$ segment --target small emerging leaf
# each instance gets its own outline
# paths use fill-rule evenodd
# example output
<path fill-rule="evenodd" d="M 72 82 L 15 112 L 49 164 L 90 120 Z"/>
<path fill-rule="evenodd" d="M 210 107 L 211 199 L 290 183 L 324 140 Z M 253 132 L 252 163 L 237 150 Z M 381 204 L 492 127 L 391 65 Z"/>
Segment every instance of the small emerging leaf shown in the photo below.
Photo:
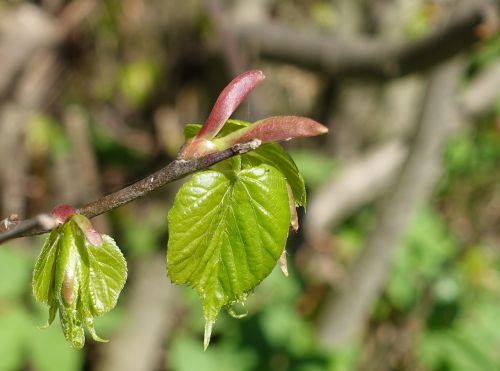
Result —
<path fill-rule="evenodd" d="M 186 284 L 196 289 L 203 301 L 204 316 L 206 321 L 205 336 L 205 345 L 208 345 L 211 330 L 221 308 L 228 307 L 235 302 L 243 302 L 247 294 L 257 286 L 273 269 L 285 246 L 290 219 L 286 181 L 282 174 L 273 167 L 265 164 L 248 168 L 238 166 L 242 161 L 233 161 L 224 163 L 224 170 L 219 171 L 211 170 L 197 173 L 182 186 L 168 215 L 169 229 L 169 237 L 167 257 L 168 273 L 173 283 Z"/>
<path fill-rule="evenodd" d="M 84 330 L 84 325 L 95 341 L 104 341 L 95 334 L 93 323 L 93 317 L 101 315 L 109 311 L 115 306 L 126 279 L 127 272 L 125 259 L 111 237 L 105 235 L 101 236 L 95 230 L 88 219 L 78 213 L 66 217 L 64 223 L 52 231 L 43 247 L 35 266 L 32 285 L 34 295 L 37 301 L 49 305 L 49 315 L 48 326 L 52 323 L 58 311 L 63 332 L 67 340 L 77 349 L 83 347 L 85 341 Z"/>
<path fill-rule="evenodd" d="M 89 307 L 93 316 L 99 316 L 109 311 L 115 307 L 120 293 L 124 285 L 127 272 L 126 269 L 126 262 L 121 252 L 113 239 L 109 236 L 103 234 L 103 244 L 99 247 L 92 245 L 87 245 L 89 260 L 90 275 L 92 278 L 89 282 L 90 303 Z"/>
<path fill-rule="evenodd" d="M 61 234 L 53 231 L 46 240 L 42 248 L 41 252 L 35 265 L 33 276 L 33 295 L 38 302 L 45 304 L 50 304 L 49 302 L 51 297 L 54 284 L 55 268 L 55 262 L 58 249 L 59 241 Z"/>

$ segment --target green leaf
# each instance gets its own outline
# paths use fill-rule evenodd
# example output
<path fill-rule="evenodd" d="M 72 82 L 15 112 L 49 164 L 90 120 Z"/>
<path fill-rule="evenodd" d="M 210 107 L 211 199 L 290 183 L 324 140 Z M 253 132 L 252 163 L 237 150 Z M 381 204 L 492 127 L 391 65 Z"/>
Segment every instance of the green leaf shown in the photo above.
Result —
<path fill-rule="evenodd" d="M 284 175 L 292 190 L 296 204 L 306 207 L 306 193 L 304 180 L 292 158 L 287 154 L 280 144 L 276 143 L 268 143 L 261 146 L 257 149 L 242 156 L 243 159 L 250 162 L 255 165 L 263 163 L 273 166 Z"/>
<path fill-rule="evenodd" d="M 120 251 L 111 237 L 103 235 L 101 246 L 96 246 L 88 241 L 89 229 L 96 233 L 88 220 L 84 216 L 75 214 L 52 232 L 44 246 L 35 267 L 33 278 L 33 291 L 35 299 L 42 303 L 49 305 L 49 317 L 48 324 L 52 323 L 58 311 L 62 328 L 66 339 L 77 349 L 83 347 L 85 341 L 84 328 L 85 326 L 95 341 L 102 341 L 94 331 L 93 317 L 101 315 L 111 310 L 116 304 L 119 295 L 124 285 L 127 274 L 126 263 Z"/>
<path fill-rule="evenodd" d="M 174 283 L 187 284 L 196 289 L 203 300 L 203 306 L 206 323 L 205 336 L 205 348 L 208 344 L 212 327 L 221 308 L 230 306 L 233 302 L 243 302 L 247 294 L 271 273 L 285 246 L 290 218 L 286 180 L 278 170 L 266 164 L 244 169 L 237 167 L 239 161 L 232 161 L 233 168 L 220 171 L 212 170 L 197 173 L 182 186 L 168 215 L 169 235 L 167 262 L 169 276 Z"/>
<path fill-rule="evenodd" d="M 292 190 L 296 204 L 306 207 L 306 193 L 304 180 L 292 158 L 287 153 L 279 143 L 266 143 L 255 150 L 242 156 L 243 161 L 254 165 L 267 164 L 273 166 L 285 176 Z M 252 123 L 236 120 L 228 120 L 219 134 L 218 137 L 227 135 L 244 127 L 248 127 Z M 194 137 L 202 126 L 198 124 L 187 124 L 184 130 L 184 134 L 187 140 Z"/>
<path fill-rule="evenodd" d="M 32 282 L 33 294 L 36 300 L 45 304 L 49 304 L 49 299 L 53 294 L 53 289 L 55 273 L 55 260 L 59 242 L 61 235 L 57 229 L 52 231 L 43 246 L 41 252 L 35 265 Z"/>
<path fill-rule="evenodd" d="M 89 264 L 91 280 L 89 280 L 90 306 L 94 315 L 99 316 L 109 311 L 115 307 L 120 293 L 123 288 L 127 274 L 126 262 L 121 252 L 112 238 L 103 234 L 103 244 L 98 247 L 88 244 L 87 249 L 89 257 Z"/>
<path fill-rule="evenodd" d="M 190 139 L 196 136 L 196 135 L 200 130 L 202 126 L 201 124 L 193 123 L 189 123 L 185 125 L 184 130 L 184 136 L 186 140 Z"/>

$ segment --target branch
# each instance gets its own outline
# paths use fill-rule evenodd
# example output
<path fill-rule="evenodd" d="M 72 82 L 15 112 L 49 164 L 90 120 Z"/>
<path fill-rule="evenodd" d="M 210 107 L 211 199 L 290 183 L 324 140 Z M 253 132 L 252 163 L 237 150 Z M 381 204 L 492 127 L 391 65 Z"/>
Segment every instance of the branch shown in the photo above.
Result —
<path fill-rule="evenodd" d="M 387 277 L 395 253 L 415 211 L 428 199 L 439 177 L 441 169 L 441 158 L 444 147 L 449 137 L 454 133 L 456 126 L 448 117 L 448 109 L 453 100 L 454 91 L 463 70 L 463 62 L 459 59 L 454 59 L 432 72 L 414 139 L 400 174 L 389 189 L 387 200 L 382 206 L 376 225 L 366 243 L 365 247 L 342 282 L 338 293 L 325 306 L 323 314 L 320 319 L 320 338 L 327 345 L 338 348 L 350 342 L 360 331 Z"/>
<path fill-rule="evenodd" d="M 154 173 L 124 188 L 100 198 L 77 209 L 77 213 L 84 215 L 88 218 L 92 218 L 121 206 L 147 194 L 165 185 L 181 178 L 194 172 L 211 166 L 228 158 L 254 150 L 260 146 L 261 140 L 253 140 L 245 143 L 236 145 L 223 151 L 211 154 L 192 160 L 176 160 Z M 21 237 L 45 233 L 50 231 L 54 228 L 55 224 L 47 221 L 47 217 L 52 218 L 45 214 L 33 218 L 21 221 L 17 221 L 11 220 L 4 223 L 6 232 L 0 233 L 0 244 L 8 240 Z"/>
<path fill-rule="evenodd" d="M 475 2 L 457 12 L 455 16 L 430 35 L 419 40 L 394 44 L 381 39 L 365 38 L 347 39 L 342 37 L 326 36 L 313 30 L 303 31 L 272 23 L 242 26 L 235 26 L 240 37 L 258 50 L 263 57 L 295 64 L 305 68 L 320 71 L 333 76 L 341 76 L 377 79 L 388 79 L 397 78 L 415 72 L 425 70 L 466 50 L 482 38 L 477 28 L 493 20 L 499 1 L 497 0 L 487 7 L 483 1 Z"/>
<path fill-rule="evenodd" d="M 378 148 L 347 166 L 344 171 L 331 182 L 327 183 L 313 195 L 308 203 L 308 216 L 305 220 L 304 232 L 309 243 L 314 246 L 319 236 L 329 235 L 332 229 L 361 206 L 373 201 L 385 192 L 391 181 L 400 169 L 408 150 L 405 144 L 401 140 L 397 139 L 388 143 L 384 143 Z"/>
<path fill-rule="evenodd" d="M 483 69 L 475 79 L 471 81 L 468 87 L 460 99 L 460 111 L 468 118 L 473 118 L 482 114 L 493 106 L 500 96 L 500 62 L 495 62 Z"/>

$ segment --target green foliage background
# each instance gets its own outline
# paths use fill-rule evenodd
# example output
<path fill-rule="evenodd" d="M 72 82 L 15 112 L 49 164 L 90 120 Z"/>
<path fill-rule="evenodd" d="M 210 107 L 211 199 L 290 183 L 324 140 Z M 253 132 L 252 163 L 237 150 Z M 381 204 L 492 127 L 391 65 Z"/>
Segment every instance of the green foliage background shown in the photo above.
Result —
<path fill-rule="evenodd" d="M 498 220 L 491 216 L 492 200 L 499 200 L 500 156 L 499 103 L 486 114 L 474 120 L 467 131 L 450 141 L 444 157 L 444 173 L 432 200 L 416 214 L 392 268 L 389 280 L 372 313 L 366 334 L 357 342 L 336 353 L 321 347 L 316 336 L 318 316 L 328 292 L 327 285 L 312 278 L 304 267 L 300 251 L 302 235 L 291 235 L 287 246 L 290 276 L 285 279 L 278 268 L 249 296 L 245 307 L 235 309 L 249 314 L 239 321 L 221 312 L 208 352 L 202 352 L 203 319 L 198 296 L 190 290 L 182 290 L 179 299 L 184 310 L 179 322 L 163 345 L 165 369 L 177 371 L 249 371 L 253 370 L 332 371 L 369 370 L 363 360 L 381 361 L 394 357 L 398 360 L 386 369 L 394 370 L 465 371 L 500 370 L 500 249 L 491 242 L 498 241 Z M 178 102 L 188 89 L 175 93 L 196 82 L 218 92 L 227 80 L 209 52 L 196 54 L 199 40 L 187 42 L 189 32 L 182 39 L 195 56 L 190 58 L 173 52 L 182 42 L 175 39 L 164 29 L 148 29 L 149 34 L 143 35 L 120 19 L 120 1 L 114 0 L 102 4 L 81 42 L 92 40 L 91 50 L 99 56 L 99 66 L 88 59 L 95 54 L 83 52 L 75 66 L 74 79 L 64 87 L 61 102 L 77 106 L 89 120 L 91 143 L 107 190 L 145 175 L 172 159 L 182 140 L 175 142 L 175 130 L 155 148 L 132 144 L 142 124 L 154 122 L 153 108 L 159 101 Z M 46 321 L 46 310 L 35 303 L 31 295 L 31 273 L 43 239 L 13 241 L 0 248 L 0 371 L 30 370 L 55 371 L 91 370 L 98 345 L 90 343 L 84 350 L 76 351 L 67 345 L 57 323 L 47 329 L 39 329 Z M 168 189 L 140 206 L 127 206 L 109 214 L 112 233 L 131 264 L 164 249 L 166 244 L 165 217 L 175 190 Z M 69 156 L 70 141 L 59 120 L 41 109 L 27 124 L 26 146 L 33 161 L 33 170 L 44 178 L 50 167 Z M 337 249 L 330 256 L 343 268 L 348 267 L 358 254 L 376 217 L 376 205 L 368 205 L 330 233 Z M 290 152 L 305 180 L 310 195 L 343 169 L 321 144 L 290 146 Z M 498 61 L 500 54 L 500 36 L 495 36 L 476 48 L 469 58 L 468 75 L 464 77 L 463 87 L 484 68 Z M 128 295 L 127 286 L 116 310 L 96 322 L 96 331 L 110 341 L 127 320 L 124 303 Z M 119 136 L 103 123 L 102 116 L 92 115 L 96 105 L 113 106 L 132 124 L 131 131 Z M 308 20 L 327 30 L 335 28 L 336 20 L 326 1 L 311 1 L 306 5 Z M 409 33 L 413 38 L 427 33 L 430 20 L 418 12 L 409 23 Z M 199 39 L 211 30 L 205 18 L 199 14 L 194 28 Z M 188 65 L 194 77 L 187 78 L 172 67 L 177 59 Z M 211 94 L 204 94 L 200 106 L 213 101 Z M 185 30 L 181 22 L 172 19 L 180 34 Z M 204 64 L 210 65 L 211 73 L 200 72 Z M 407 339 L 404 347 L 390 339 Z M 282 16 L 292 18 L 295 13 L 283 11 Z M 186 117 L 186 121 L 204 119 Z M 38 202 L 48 207 L 50 202 Z"/>

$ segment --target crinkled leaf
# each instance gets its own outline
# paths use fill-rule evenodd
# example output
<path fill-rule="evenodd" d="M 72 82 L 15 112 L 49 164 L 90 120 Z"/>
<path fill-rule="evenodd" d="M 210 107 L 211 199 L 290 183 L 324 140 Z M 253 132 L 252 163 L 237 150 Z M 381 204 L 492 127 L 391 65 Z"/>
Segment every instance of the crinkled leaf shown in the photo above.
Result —
<path fill-rule="evenodd" d="M 65 223 L 54 230 L 49 237 L 43 248 L 35 267 L 33 279 L 33 292 L 36 299 L 41 302 L 49 305 L 49 325 L 53 320 L 58 311 L 65 338 L 77 349 L 83 347 L 85 341 L 84 328 L 85 326 L 94 340 L 102 341 L 95 332 L 93 322 L 93 317 L 98 316 L 112 309 L 116 304 L 120 292 L 125 282 L 127 273 L 125 260 L 112 238 L 103 234 L 101 246 L 97 246 L 89 242 L 88 235 L 90 222 L 84 216 L 75 214 L 67 219 Z"/>
<path fill-rule="evenodd" d="M 90 244 L 87 247 L 89 258 L 89 267 L 90 271 L 89 290 L 90 307 L 92 312 L 95 316 L 99 316 L 115 307 L 120 293 L 124 285 L 127 274 L 126 262 L 121 252 L 112 238 L 103 234 L 103 243 L 99 248 Z"/>
<path fill-rule="evenodd" d="M 57 229 L 52 231 L 43 246 L 41 252 L 35 265 L 32 283 L 33 294 L 36 300 L 45 304 L 49 304 L 49 299 L 53 293 L 53 288 L 55 273 L 55 260 L 59 242 L 61 235 Z"/>
<path fill-rule="evenodd" d="M 272 271 L 285 246 L 290 218 L 286 181 L 283 175 L 273 167 L 263 164 L 250 168 L 238 168 L 235 160 L 233 169 L 221 171 L 210 170 L 197 173 L 182 186 L 168 215 L 169 229 L 169 238 L 167 258 L 168 272 L 172 282 L 179 284 L 187 284 L 195 288 L 203 300 L 204 317 L 206 321 L 205 348 L 208 344 L 211 328 L 221 308 L 245 299 L 246 294 L 252 290 Z"/>
<path fill-rule="evenodd" d="M 79 349 L 83 347 L 85 340 L 81 309 L 81 289 L 85 291 L 88 278 L 88 264 L 83 264 L 82 254 L 86 256 L 85 245 L 85 239 L 82 233 L 78 228 L 75 222 L 70 218 L 65 224 L 58 229 L 62 230 L 61 238 L 57 253 L 56 262 L 54 284 L 54 294 L 52 307 L 57 306 L 61 324 L 65 338 L 76 348 Z"/>

